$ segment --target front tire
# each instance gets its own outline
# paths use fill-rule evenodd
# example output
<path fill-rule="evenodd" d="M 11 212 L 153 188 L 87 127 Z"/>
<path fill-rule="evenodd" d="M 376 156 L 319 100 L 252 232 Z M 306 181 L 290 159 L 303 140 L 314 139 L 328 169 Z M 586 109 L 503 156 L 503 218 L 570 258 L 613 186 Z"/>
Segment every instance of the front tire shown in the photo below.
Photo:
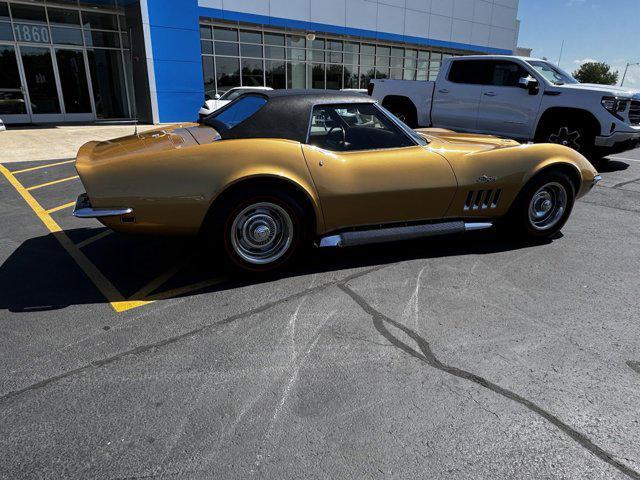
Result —
<path fill-rule="evenodd" d="M 295 260 L 308 238 L 308 231 L 303 210 L 296 200 L 285 192 L 269 188 L 264 188 L 249 192 L 238 192 L 224 201 L 207 236 L 210 244 L 217 250 L 221 249 L 226 263 L 236 272 L 257 274 L 272 272 L 286 268 Z"/>
<path fill-rule="evenodd" d="M 557 172 L 549 172 L 540 175 L 527 184 L 519 195 L 512 209 L 507 218 L 506 225 L 508 231 L 522 237 L 539 239 L 552 237 L 563 228 L 571 213 L 575 200 L 575 189 L 570 179 L 564 174 Z"/>

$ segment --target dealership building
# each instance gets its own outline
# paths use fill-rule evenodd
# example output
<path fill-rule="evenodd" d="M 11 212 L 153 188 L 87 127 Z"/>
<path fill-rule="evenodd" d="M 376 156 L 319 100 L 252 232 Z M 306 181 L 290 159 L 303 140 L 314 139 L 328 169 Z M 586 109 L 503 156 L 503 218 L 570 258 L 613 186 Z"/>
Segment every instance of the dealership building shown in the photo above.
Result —
<path fill-rule="evenodd" d="M 517 0 L 52 0 L 14 1 L 0 0 L 0 117 L 6 124 L 51 122 L 55 123 L 131 119 L 159 123 L 194 120 L 205 98 L 238 86 L 267 86 L 275 88 L 314 88 L 321 89 L 366 88 L 371 78 L 393 78 L 409 80 L 433 80 L 446 57 L 468 54 L 511 54 L 516 48 L 518 35 Z"/>

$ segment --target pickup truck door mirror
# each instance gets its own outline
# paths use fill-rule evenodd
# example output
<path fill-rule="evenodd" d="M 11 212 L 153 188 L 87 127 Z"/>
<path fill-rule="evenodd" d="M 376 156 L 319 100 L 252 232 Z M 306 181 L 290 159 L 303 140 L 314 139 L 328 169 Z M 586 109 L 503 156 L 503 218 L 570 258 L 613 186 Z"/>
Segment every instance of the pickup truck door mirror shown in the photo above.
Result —
<path fill-rule="evenodd" d="M 523 89 L 528 90 L 531 95 L 536 95 L 538 92 L 539 82 L 534 78 L 530 76 L 526 77 L 519 78 L 518 84 L 519 88 Z"/>

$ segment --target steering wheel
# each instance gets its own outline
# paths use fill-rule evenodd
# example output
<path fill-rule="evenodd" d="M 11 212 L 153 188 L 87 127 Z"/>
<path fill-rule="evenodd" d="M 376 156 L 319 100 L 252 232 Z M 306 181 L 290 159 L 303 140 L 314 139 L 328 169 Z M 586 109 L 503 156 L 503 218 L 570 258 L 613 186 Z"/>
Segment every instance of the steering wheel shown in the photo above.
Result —
<path fill-rule="evenodd" d="M 333 125 L 329 130 L 327 134 L 327 137 L 331 137 L 330 136 L 334 129 L 340 128 L 342 132 L 343 144 L 346 144 L 346 132 L 344 128 L 342 126 L 338 125 Z"/>

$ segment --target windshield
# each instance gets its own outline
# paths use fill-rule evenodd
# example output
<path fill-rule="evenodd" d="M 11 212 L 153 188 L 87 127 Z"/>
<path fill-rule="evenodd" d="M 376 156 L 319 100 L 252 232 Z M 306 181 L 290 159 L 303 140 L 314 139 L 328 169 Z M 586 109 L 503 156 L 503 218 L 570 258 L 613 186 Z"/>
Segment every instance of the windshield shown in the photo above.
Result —
<path fill-rule="evenodd" d="M 213 127 L 220 133 L 227 131 L 252 116 L 266 104 L 267 100 L 264 96 L 256 95 L 245 95 L 205 118 L 202 122 Z"/>
<path fill-rule="evenodd" d="M 543 76 L 546 80 L 555 85 L 574 84 L 580 83 L 576 79 L 558 67 L 547 62 L 541 61 L 527 61 L 536 71 L 538 73 Z"/>
<path fill-rule="evenodd" d="M 399 127 L 408 135 L 419 145 L 424 146 L 430 143 L 423 136 L 416 132 L 411 128 L 399 119 L 393 114 L 379 104 L 375 103 L 376 107 L 381 110 Z"/>
<path fill-rule="evenodd" d="M 243 89 L 231 89 L 224 93 L 219 99 L 219 100 L 223 100 L 230 101 L 234 100 L 241 95 L 247 93 L 255 92 L 261 90 Z"/>

